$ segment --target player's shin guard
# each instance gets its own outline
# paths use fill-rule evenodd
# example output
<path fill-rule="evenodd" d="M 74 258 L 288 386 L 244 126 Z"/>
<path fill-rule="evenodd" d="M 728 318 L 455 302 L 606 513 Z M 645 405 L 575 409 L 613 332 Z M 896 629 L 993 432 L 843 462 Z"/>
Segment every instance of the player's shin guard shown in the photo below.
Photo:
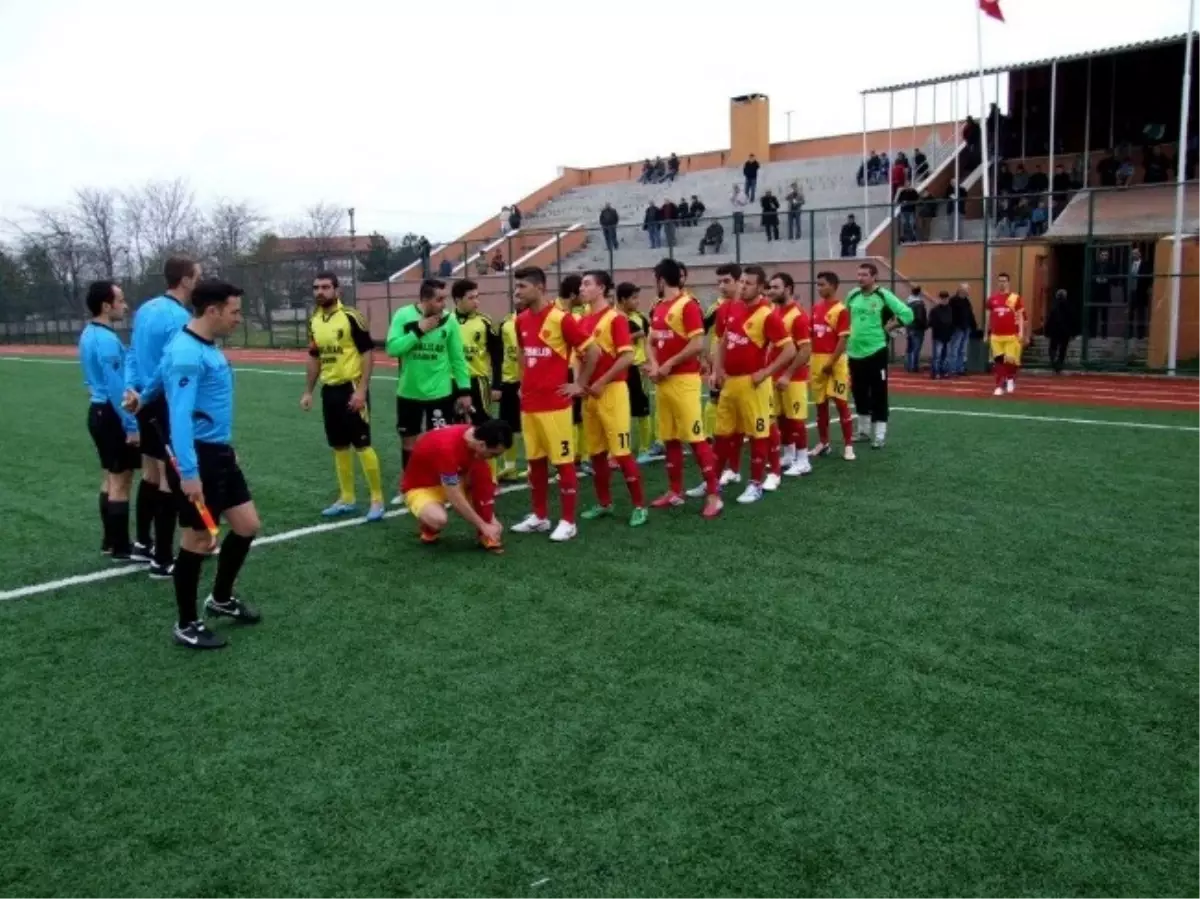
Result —
<path fill-rule="evenodd" d="M 384 502 L 384 497 L 380 463 L 376 452 L 373 447 L 365 447 L 357 451 L 358 459 L 368 485 L 372 504 L 378 504 Z"/>
<path fill-rule="evenodd" d="M 556 466 L 559 476 L 559 486 L 561 510 L 561 520 L 575 525 L 578 494 L 578 477 L 574 466 L 570 464 Z"/>
<path fill-rule="evenodd" d="M 336 476 L 339 492 L 339 503 L 350 505 L 355 502 L 355 484 L 352 452 L 348 449 L 335 449 L 333 452 L 334 456 Z"/>
<path fill-rule="evenodd" d="M 769 437 L 752 439 L 750 450 L 750 482 L 761 485 L 764 479 L 771 442 Z"/>
<path fill-rule="evenodd" d="M 115 555 L 127 555 L 131 550 L 129 534 L 129 501 L 115 501 L 109 500 L 107 504 L 106 519 L 106 533 L 108 545 Z"/>
<path fill-rule="evenodd" d="M 174 565 L 173 576 L 174 587 L 177 605 L 178 623 L 181 627 L 185 627 L 199 619 L 198 608 L 198 588 L 204 556 L 181 548 Z"/>
<path fill-rule="evenodd" d="M 212 590 L 213 599 L 218 603 L 227 604 L 232 600 L 234 582 L 242 567 L 254 538 L 245 537 L 230 531 L 223 541 L 218 559 L 217 571 Z"/>
<path fill-rule="evenodd" d="M 705 481 L 708 496 L 716 496 L 719 491 L 719 478 L 720 472 L 716 457 L 712 447 L 705 441 L 698 441 L 691 444 L 692 450 Z"/>
<path fill-rule="evenodd" d="M 161 566 L 170 566 L 174 556 L 174 536 L 177 513 L 176 498 L 173 493 L 164 492 L 160 490 L 158 494 L 155 518 L 155 562 Z"/>
<path fill-rule="evenodd" d="M 548 460 L 544 458 L 529 460 L 527 477 L 530 487 L 532 512 L 538 519 L 548 519 L 548 496 L 549 474 Z"/>
<path fill-rule="evenodd" d="M 609 458 L 607 452 L 591 455 L 591 460 L 594 471 L 593 478 L 595 492 L 598 504 L 602 507 L 609 509 L 612 505 L 611 480 L 611 470 L 609 466 Z"/>
<path fill-rule="evenodd" d="M 629 490 L 632 502 L 635 508 L 641 508 L 645 506 L 645 502 L 639 468 L 632 454 L 618 457 L 617 461 L 624 476 Z"/>
<path fill-rule="evenodd" d="M 780 424 L 772 423 L 768 438 L 768 460 L 770 471 L 778 476 L 782 475 L 781 447 L 783 440 Z"/>
<path fill-rule="evenodd" d="M 853 425 L 852 418 L 848 403 L 844 400 L 839 399 L 835 399 L 834 402 L 838 412 L 840 426 L 845 446 L 853 443 Z"/>
<path fill-rule="evenodd" d="M 139 484 L 135 504 L 135 533 L 137 542 L 143 546 L 148 547 L 153 543 L 153 528 L 156 516 L 158 496 L 161 492 L 157 484 L 148 482 L 143 479 Z"/>
<path fill-rule="evenodd" d="M 673 494 L 681 496 L 684 489 L 684 479 L 683 475 L 684 459 L 683 444 L 679 441 L 668 441 L 665 446 L 665 461 L 669 491 Z M 711 456 L 712 451 L 707 443 L 701 443 Z"/>

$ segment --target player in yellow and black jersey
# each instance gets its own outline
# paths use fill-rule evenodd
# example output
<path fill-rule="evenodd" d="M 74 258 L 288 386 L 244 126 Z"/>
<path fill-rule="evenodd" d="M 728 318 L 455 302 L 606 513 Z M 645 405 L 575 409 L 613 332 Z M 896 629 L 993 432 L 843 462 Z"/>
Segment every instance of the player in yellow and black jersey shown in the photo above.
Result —
<path fill-rule="evenodd" d="M 640 289 L 633 282 L 623 282 L 617 285 L 617 306 L 626 315 L 634 348 L 633 366 L 629 369 L 627 382 L 630 399 L 631 417 L 637 430 L 638 464 L 648 464 L 661 450 L 655 442 L 650 400 L 645 385 L 645 377 L 642 370 L 647 361 L 646 344 L 650 330 L 650 321 L 639 309 Z"/>
<path fill-rule="evenodd" d="M 321 396 L 325 433 L 334 454 L 339 493 L 338 500 L 321 513 L 326 517 L 338 516 L 356 511 L 355 484 L 352 448 L 357 454 L 370 490 L 368 521 L 382 521 L 385 510 L 379 459 L 371 445 L 369 384 L 373 366 L 373 342 L 365 319 L 357 310 L 343 306 L 338 291 L 338 278 L 330 272 L 321 272 L 314 278 L 313 289 L 316 307 L 308 325 L 309 350 L 306 387 L 301 399 L 301 408 L 307 412 L 312 406 L 313 394 L 318 378 L 322 384 Z"/>
<path fill-rule="evenodd" d="M 494 400 L 499 398 L 500 370 L 503 354 L 499 330 L 488 316 L 479 311 L 479 291 L 477 282 L 469 279 L 461 279 L 452 284 L 451 295 L 455 303 L 464 352 L 470 376 L 472 409 L 470 417 L 472 423 L 481 423 L 491 418 L 490 411 Z"/>
<path fill-rule="evenodd" d="M 498 479 L 504 481 L 514 481 L 524 479 L 526 472 L 518 467 L 518 456 L 521 437 L 520 384 L 522 375 L 521 362 L 522 355 L 516 328 L 516 312 L 512 311 L 501 323 L 500 330 L 502 353 L 499 387 L 499 418 L 509 424 L 513 431 L 514 437 L 513 445 L 504 453 Z"/>

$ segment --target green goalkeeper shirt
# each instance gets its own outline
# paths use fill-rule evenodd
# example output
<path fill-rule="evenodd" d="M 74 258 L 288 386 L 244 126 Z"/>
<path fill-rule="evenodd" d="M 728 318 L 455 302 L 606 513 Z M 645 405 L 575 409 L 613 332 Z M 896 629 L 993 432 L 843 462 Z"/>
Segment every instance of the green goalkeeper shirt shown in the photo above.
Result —
<path fill-rule="evenodd" d="M 386 340 L 386 353 L 400 361 L 400 371 L 397 387 L 397 397 L 416 400 L 438 400 L 449 396 L 469 394 L 470 388 L 469 372 L 458 322 L 452 313 L 446 312 L 437 326 L 427 333 L 421 334 L 419 323 L 424 316 L 418 304 L 403 306 L 394 314 Z"/>

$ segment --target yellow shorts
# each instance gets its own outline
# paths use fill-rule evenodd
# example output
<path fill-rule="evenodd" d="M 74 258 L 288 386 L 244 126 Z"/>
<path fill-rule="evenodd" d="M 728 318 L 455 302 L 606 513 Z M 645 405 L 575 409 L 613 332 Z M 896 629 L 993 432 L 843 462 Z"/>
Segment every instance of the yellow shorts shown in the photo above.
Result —
<path fill-rule="evenodd" d="M 589 457 L 606 452 L 614 458 L 631 454 L 631 414 L 628 385 L 622 381 L 608 384 L 599 397 L 586 396 L 583 403 L 583 423 L 584 441 Z"/>
<path fill-rule="evenodd" d="M 808 384 L 804 381 L 791 381 L 785 390 L 774 389 L 774 414 L 778 417 L 782 417 L 790 420 L 801 421 L 807 420 L 808 400 Z"/>
<path fill-rule="evenodd" d="M 428 488 L 415 488 L 404 493 L 405 506 L 414 518 L 419 518 L 421 511 L 432 502 L 442 506 L 446 501 L 445 490 L 441 487 L 432 487 Z"/>
<path fill-rule="evenodd" d="M 810 383 L 813 401 L 818 404 L 822 404 L 831 399 L 847 400 L 850 388 L 850 378 L 848 361 L 845 355 L 838 359 L 830 375 L 824 375 L 823 370 L 833 357 L 829 354 L 816 354 L 810 358 Z"/>
<path fill-rule="evenodd" d="M 715 430 L 716 436 L 729 436 L 739 434 L 752 439 L 765 438 L 769 435 L 773 387 L 769 379 L 754 387 L 750 375 L 728 376 L 723 384 L 717 406 Z"/>
<path fill-rule="evenodd" d="M 521 422 L 525 445 L 526 460 L 548 459 L 549 463 L 556 466 L 573 462 L 575 455 L 575 430 L 572 417 L 572 409 L 569 407 L 564 409 L 544 412 L 521 412 Z"/>
<path fill-rule="evenodd" d="M 658 439 L 663 442 L 676 441 L 691 443 L 704 439 L 702 388 L 700 374 L 671 375 L 656 385 Z"/>
<path fill-rule="evenodd" d="M 1005 361 L 1011 364 L 1020 365 L 1022 353 L 1022 348 L 1020 340 L 1017 336 L 994 336 L 989 337 L 990 350 L 992 360 L 1003 356 Z"/>

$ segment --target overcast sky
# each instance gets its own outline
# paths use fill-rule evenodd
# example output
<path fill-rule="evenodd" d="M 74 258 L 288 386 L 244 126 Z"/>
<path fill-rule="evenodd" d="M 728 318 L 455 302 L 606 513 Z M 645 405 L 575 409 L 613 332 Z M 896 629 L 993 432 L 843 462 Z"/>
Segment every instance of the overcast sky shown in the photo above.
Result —
<path fill-rule="evenodd" d="M 0 0 L 0 220 L 23 219 L 29 206 L 63 203 L 77 186 L 125 186 L 152 178 L 187 177 L 201 198 L 250 199 L 275 221 L 299 217 L 304 207 L 320 199 L 358 208 L 358 230 L 395 234 L 414 229 L 437 239 L 454 236 L 555 177 L 558 165 L 597 165 L 675 151 L 682 153 L 728 147 L 728 98 L 755 91 L 771 97 L 772 140 L 785 140 L 789 109 L 792 138 L 856 131 L 861 127 L 860 90 L 976 66 L 974 0 L 855 0 L 759 0 L 753 3 L 618 0 L 574 6 L 563 1 L 277 0 Z M 1181 33 L 1186 29 L 1188 0 L 1145 0 L 1104 13 L 1097 0 L 1001 0 L 1008 24 L 985 21 L 985 61 L 994 65 Z M 913 114 L 912 93 L 896 97 L 897 122 L 910 122 Z M 887 124 L 887 99 L 880 96 L 869 110 L 873 127 Z"/>

